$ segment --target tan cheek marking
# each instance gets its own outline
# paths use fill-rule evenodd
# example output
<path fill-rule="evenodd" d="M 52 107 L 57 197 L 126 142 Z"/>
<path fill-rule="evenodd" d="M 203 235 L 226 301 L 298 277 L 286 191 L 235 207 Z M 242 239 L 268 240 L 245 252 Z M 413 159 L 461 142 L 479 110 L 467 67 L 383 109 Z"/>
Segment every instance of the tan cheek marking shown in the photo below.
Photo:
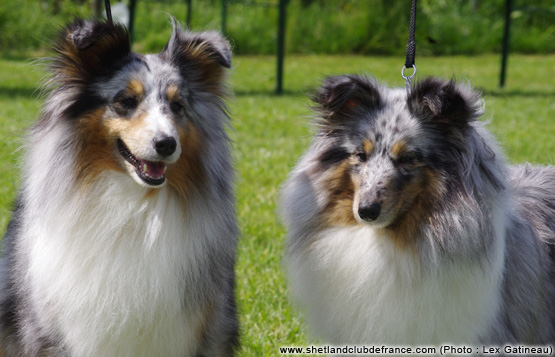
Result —
<path fill-rule="evenodd" d="M 343 226 L 349 226 L 357 224 L 353 211 L 353 200 L 355 189 L 349 169 L 350 169 L 349 162 L 345 162 L 330 172 L 324 182 L 324 186 L 328 191 L 328 202 L 321 214 L 321 223 L 324 227 Z"/>
<path fill-rule="evenodd" d="M 114 118 L 106 119 L 104 124 L 108 135 L 113 138 L 121 138 L 133 153 L 133 149 L 142 146 L 144 142 L 149 142 L 148 137 L 145 141 L 144 136 L 149 134 L 145 130 L 146 113 L 139 113 L 131 118 Z"/>
<path fill-rule="evenodd" d="M 370 140 L 366 140 L 364 141 L 363 142 L 363 146 L 362 144 L 363 149 L 366 154 L 366 155 L 370 156 L 374 149 L 374 145 Z"/>
<path fill-rule="evenodd" d="M 192 188 L 201 184 L 205 177 L 205 172 L 202 163 L 203 140 L 201 134 L 196 127 L 189 122 L 186 128 L 180 127 L 178 129 L 182 150 L 182 154 L 176 163 L 168 166 L 166 176 L 168 185 L 176 190 L 182 197 L 186 197 L 188 193 Z"/>
<path fill-rule="evenodd" d="M 81 139 L 80 144 L 77 150 L 76 166 L 78 183 L 86 186 L 94 181 L 97 176 L 104 171 L 111 170 L 123 172 L 123 170 L 118 163 L 115 156 L 114 143 L 108 133 L 108 129 L 104 126 L 102 117 L 104 112 L 104 107 L 80 118 L 78 123 L 77 134 Z"/>
<path fill-rule="evenodd" d="M 407 208 L 402 220 L 393 226 L 386 228 L 391 237 L 398 246 L 406 249 L 415 249 L 419 243 L 414 238 L 418 236 L 420 227 L 425 224 L 431 224 L 432 217 L 431 213 L 433 206 L 440 201 L 444 191 L 444 186 L 440 176 L 431 170 L 425 168 L 420 178 L 403 190 L 396 208 L 399 209 L 405 200 L 413 200 L 412 205 Z"/>
<path fill-rule="evenodd" d="M 400 193 L 396 199 L 396 202 L 393 202 L 395 206 L 395 210 L 400 214 L 410 213 L 413 209 L 412 207 L 416 202 L 422 195 L 424 191 L 425 185 L 422 177 L 415 177 L 405 184 L 402 188 Z M 402 210 L 406 210 L 406 212 L 401 212 Z"/>
<path fill-rule="evenodd" d="M 398 141 L 392 146 L 391 153 L 394 157 L 397 157 L 407 150 L 407 144 L 403 141 Z"/>

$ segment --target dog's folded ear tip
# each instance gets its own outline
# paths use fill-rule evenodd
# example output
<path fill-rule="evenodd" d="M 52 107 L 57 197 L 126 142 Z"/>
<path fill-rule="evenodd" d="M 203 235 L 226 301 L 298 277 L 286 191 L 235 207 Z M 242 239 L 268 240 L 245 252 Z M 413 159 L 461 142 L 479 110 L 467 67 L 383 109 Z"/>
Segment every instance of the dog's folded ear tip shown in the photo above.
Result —
<path fill-rule="evenodd" d="M 55 59 L 49 69 L 69 82 L 76 79 L 91 78 L 107 74 L 110 68 L 131 53 L 129 34 L 124 26 L 118 23 L 113 24 L 100 20 L 88 20 L 77 18 L 69 22 L 60 30 L 58 39 L 52 43 L 52 49 L 56 55 Z"/>
<path fill-rule="evenodd" d="M 87 49 L 91 47 L 95 43 L 98 36 L 95 32 L 95 23 L 89 20 L 89 21 L 81 19 L 75 19 L 66 26 L 66 33 L 67 31 L 66 41 L 71 42 L 77 51 L 82 51 Z"/>
<path fill-rule="evenodd" d="M 452 127 L 459 128 L 463 128 L 467 126 L 469 122 L 474 121 L 484 113 L 484 107 L 480 92 L 472 88 L 468 83 L 458 82 L 455 79 L 447 80 L 435 77 L 427 77 L 422 80 L 419 80 L 411 89 L 408 99 L 409 110 L 419 117 L 425 120 L 429 120 L 433 119 L 434 122 L 448 124 Z"/>
<path fill-rule="evenodd" d="M 360 75 L 339 75 L 326 77 L 320 87 L 312 98 L 314 102 L 325 110 L 335 113 L 339 113 L 345 110 L 349 112 L 363 105 L 370 110 L 380 105 L 381 100 L 378 87 L 373 79 L 369 77 Z"/>
<path fill-rule="evenodd" d="M 232 65 L 231 56 L 225 55 L 224 55 L 220 57 L 219 63 L 224 67 L 228 69 L 231 69 Z"/>
<path fill-rule="evenodd" d="M 82 29 L 77 29 L 72 32 L 71 32 L 67 35 L 66 40 L 70 41 L 78 51 L 82 51 L 85 50 L 93 45 L 95 41 L 94 40 L 90 34 L 83 33 L 83 31 L 79 31 Z"/>
<path fill-rule="evenodd" d="M 199 63 L 216 64 L 228 69 L 232 68 L 231 50 L 229 42 L 224 38 L 222 34 L 216 31 L 209 31 L 197 33 L 185 30 L 175 21 L 172 35 L 163 49 L 164 52 L 175 58 L 181 58 Z"/>
<path fill-rule="evenodd" d="M 204 38 L 204 41 L 209 44 L 209 47 L 213 53 L 219 64 L 228 69 L 230 69 L 232 65 L 231 54 L 231 47 L 227 39 L 223 35 L 223 34 L 217 31 L 208 31 L 199 35 Z"/>
<path fill-rule="evenodd" d="M 87 49 L 89 48 L 94 44 L 95 40 L 90 34 L 85 34 L 80 31 L 74 31 L 68 35 L 68 40 L 72 42 L 74 46 L 78 51 L 82 51 Z"/>
<path fill-rule="evenodd" d="M 125 41 L 129 42 L 129 36 L 124 26 L 119 24 L 114 24 L 99 20 L 86 20 L 77 18 L 67 24 L 64 31 L 66 35 L 65 37 L 65 41 L 72 43 L 76 50 L 81 51 L 88 49 L 97 43 L 99 39 L 110 35 L 114 41 L 121 45 Z"/>

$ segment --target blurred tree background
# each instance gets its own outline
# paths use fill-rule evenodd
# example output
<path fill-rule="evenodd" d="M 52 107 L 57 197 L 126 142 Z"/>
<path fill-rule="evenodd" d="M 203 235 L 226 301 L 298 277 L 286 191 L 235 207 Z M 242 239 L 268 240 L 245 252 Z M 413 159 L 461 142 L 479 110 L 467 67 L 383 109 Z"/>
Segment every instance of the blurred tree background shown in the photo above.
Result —
<path fill-rule="evenodd" d="M 286 46 L 288 54 L 336 54 L 401 55 L 405 52 L 410 10 L 410 0 L 290 0 L 288 8 Z M 491 53 L 500 51 L 504 20 L 505 0 L 419 0 L 416 37 L 419 55 L 447 55 Z M 75 16 L 94 17 L 95 0 L 2 0 L 0 7 L 0 51 L 4 53 L 17 53 L 46 49 L 54 32 L 67 21 Z M 227 0 L 226 34 L 233 44 L 235 54 L 274 54 L 277 34 L 277 0 Z M 555 2 L 551 0 L 514 0 L 515 7 L 512 16 L 511 51 L 523 53 L 555 53 Z M 168 14 L 185 23 L 187 8 L 185 0 L 138 0 L 135 22 L 135 49 L 142 51 L 158 51 L 164 45 L 170 31 Z M 192 15 L 191 28 L 195 30 L 221 29 L 222 0 L 192 0 Z M 118 1 L 112 0 L 113 7 Z"/>

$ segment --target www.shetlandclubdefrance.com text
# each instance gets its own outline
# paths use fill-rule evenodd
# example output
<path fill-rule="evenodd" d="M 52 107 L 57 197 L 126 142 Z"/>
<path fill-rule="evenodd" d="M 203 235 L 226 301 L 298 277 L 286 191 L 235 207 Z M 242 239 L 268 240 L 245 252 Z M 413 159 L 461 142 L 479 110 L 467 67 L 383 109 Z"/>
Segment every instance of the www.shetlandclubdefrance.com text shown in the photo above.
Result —
<path fill-rule="evenodd" d="M 553 356 L 553 346 L 536 346 L 516 345 L 494 346 L 456 346 L 452 345 L 432 346 L 384 346 L 347 345 L 343 346 L 319 346 L 297 347 L 279 347 L 279 353 L 282 355 L 314 355 L 318 354 L 337 355 L 411 355 L 469 355 L 490 356 L 500 355 Z"/>

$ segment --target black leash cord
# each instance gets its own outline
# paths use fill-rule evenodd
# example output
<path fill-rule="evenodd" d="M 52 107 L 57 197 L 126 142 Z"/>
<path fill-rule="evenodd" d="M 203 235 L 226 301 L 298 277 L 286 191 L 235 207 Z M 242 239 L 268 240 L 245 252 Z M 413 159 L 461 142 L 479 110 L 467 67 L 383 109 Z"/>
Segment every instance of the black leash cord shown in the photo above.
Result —
<path fill-rule="evenodd" d="M 410 21 L 410 25 L 408 41 L 406 51 L 406 55 L 405 68 L 411 68 L 415 63 L 415 52 L 416 48 L 415 37 L 415 32 L 416 10 L 416 6 L 417 0 L 413 0 L 412 5 Z"/>
<path fill-rule="evenodd" d="M 106 17 L 109 24 L 113 24 L 112 16 L 111 11 L 110 1 L 109 0 L 105 0 L 105 5 Z"/>
<path fill-rule="evenodd" d="M 415 57 L 416 44 L 415 41 L 415 28 L 416 16 L 417 0 L 412 0 L 412 4 L 410 22 L 409 34 L 408 41 L 406 49 L 406 61 L 401 73 L 406 82 L 407 87 L 410 87 L 411 79 L 416 74 Z M 411 68 L 411 66 L 414 70 L 413 74 L 409 76 L 405 76 L 404 72 L 406 68 Z"/>

